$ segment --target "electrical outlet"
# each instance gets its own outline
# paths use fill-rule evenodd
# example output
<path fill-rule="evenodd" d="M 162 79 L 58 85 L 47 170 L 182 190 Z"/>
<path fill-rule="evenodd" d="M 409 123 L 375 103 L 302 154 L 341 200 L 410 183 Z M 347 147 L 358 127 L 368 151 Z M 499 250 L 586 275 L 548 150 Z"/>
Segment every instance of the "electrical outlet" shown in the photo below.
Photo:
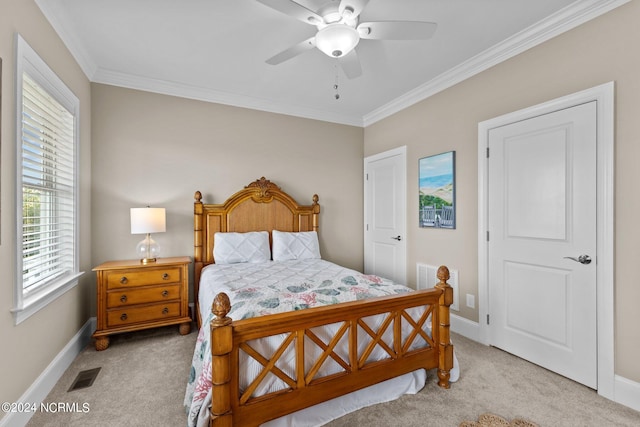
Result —
<path fill-rule="evenodd" d="M 471 294 L 466 294 L 466 303 L 467 307 L 471 308 L 475 308 L 475 296 Z"/>

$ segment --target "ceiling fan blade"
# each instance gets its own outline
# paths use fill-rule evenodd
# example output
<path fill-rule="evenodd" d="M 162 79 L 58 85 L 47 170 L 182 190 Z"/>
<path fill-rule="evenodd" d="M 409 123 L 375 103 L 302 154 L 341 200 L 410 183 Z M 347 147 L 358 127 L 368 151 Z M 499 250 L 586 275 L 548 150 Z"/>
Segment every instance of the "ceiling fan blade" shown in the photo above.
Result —
<path fill-rule="evenodd" d="M 431 38 L 436 30 L 438 24 L 430 22 L 408 21 L 381 21 L 377 22 L 365 22 L 358 25 L 357 29 L 362 39 L 391 40 L 423 40 Z"/>
<path fill-rule="evenodd" d="M 366 6 L 370 0 L 341 0 L 339 7 L 339 11 L 340 15 L 347 19 L 352 19 L 360 15 L 362 11 Z M 346 15 L 344 14 L 346 10 Z"/>
<path fill-rule="evenodd" d="M 267 63 L 271 65 L 276 65 L 286 61 L 296 56 L 316 47 L 315 36 L 314 36 L 287 49 L 266 60 L 266 64 Z"/>
<path fill-rule="evenodd" d="M 352 51 L 338 59 L 340 65 L 345 74 L 349 79 L 353 79 L 358 77 L 362 75 L 362 70 L 360 62 L 357 54 L 355 50 Z"/>
<path fill-rule="evenodd" d="M 316 13 L 297 3 L 291 0 L 256 0 L 256 1 L 280 12 L 293 17 L 308 24 L 316 25 L 324 22 L 322 17 Z"/>

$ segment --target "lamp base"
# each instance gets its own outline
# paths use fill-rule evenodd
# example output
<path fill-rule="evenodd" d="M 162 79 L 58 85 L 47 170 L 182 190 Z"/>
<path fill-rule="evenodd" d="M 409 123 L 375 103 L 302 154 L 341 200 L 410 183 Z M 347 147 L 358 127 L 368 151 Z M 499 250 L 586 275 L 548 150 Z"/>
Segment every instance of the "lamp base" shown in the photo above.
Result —
<path fill-rule="evenodd" d="M 158 244 L 150 237 L 150 234 L 146 234 L 146 238 L 139 242 L 136 248 L 137 255 L 143 257 L 140 260 L 142 264 L 147 264 L 156 262 L 158 256 L 160 252 L 160 248 Z"/>

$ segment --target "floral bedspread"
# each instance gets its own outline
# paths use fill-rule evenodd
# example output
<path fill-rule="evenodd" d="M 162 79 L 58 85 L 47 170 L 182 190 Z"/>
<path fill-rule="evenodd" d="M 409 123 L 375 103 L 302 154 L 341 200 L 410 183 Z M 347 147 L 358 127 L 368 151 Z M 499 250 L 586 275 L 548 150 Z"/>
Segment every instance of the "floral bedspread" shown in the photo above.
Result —
<path fill-rule="evenodd" d="M 230 299 L 232 307 L 229 316 L 235 320 L 326 305 L 409 292 L 412 289 L 375 276 L 367 275 L 320 260 L 272 262 L 255 265 L 240 264 L 217 266 L 220 270 L 209 274 L 210 278 L 203 271 L 201 286 L 214 286 L 215 290 L 210 295 L 220 292 L 226 292 Z M 188 417 L 188 426 L 196 426 L 208 421 L 208 407 L 211 401 L 211 350 L 209 340 L 209 325 L 213 315 L 209 314 L 203 321 L 197 340 L 184 401 Z M 204 302 L 201 295 L 201 307 L 210 307 L 210 301 Z M 269 274 L 269 269 L 274 269 L 274 274 Z"/>

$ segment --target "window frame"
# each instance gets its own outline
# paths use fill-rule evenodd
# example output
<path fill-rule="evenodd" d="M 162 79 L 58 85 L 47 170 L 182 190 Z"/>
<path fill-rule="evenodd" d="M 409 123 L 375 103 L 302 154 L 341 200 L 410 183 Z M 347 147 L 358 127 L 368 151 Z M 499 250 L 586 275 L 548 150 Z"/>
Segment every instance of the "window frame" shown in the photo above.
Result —
<path fill-rule="evenodd" d="M 15 112 L 16 126 L 15 130 L 16 144 L 16 191 L 15 195 L 16 221 L 16 265 L 14 287 L 14 304 L 11 310 L 16 325 L 25 320 L 71 289 L 78 285 L 78 279 L 83 273 L 79 268 L 79 183 L 79 164 L 80 142 L 79 138 L 80 106 L 79 100 L 75 95 L 23 38 L 20 34 L 16 34 L 15 41 L 16 63 L 15 86 Z M 23 176 L 22 157 L 23 83 L 23 73 L 25 73 L 52 97 L 72 114 L 74 122 L 73 127 L 73 148 L 74 152 L 73 171 L 73 267 L 72 272 L 31 290 L 24 290 L 23 269 Z"/>

